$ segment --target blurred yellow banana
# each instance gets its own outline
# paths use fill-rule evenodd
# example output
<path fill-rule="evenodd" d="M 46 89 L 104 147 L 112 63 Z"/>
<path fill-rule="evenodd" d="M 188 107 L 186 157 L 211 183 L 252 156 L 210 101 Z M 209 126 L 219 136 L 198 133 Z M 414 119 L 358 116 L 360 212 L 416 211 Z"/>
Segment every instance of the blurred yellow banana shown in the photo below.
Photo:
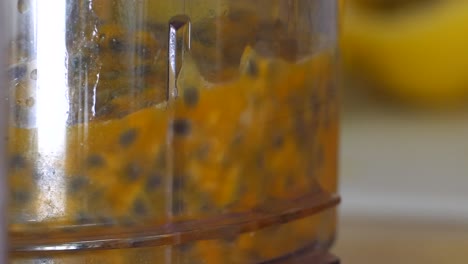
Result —
<path fill-rule="evenodd" d="M 348 0 L 342 17 L 341 42 L 342 53 L 345 69 L 375 82 L 378 89 L 413 103 L 432 105 L 452 104 L 468 97 L 468 1 L 425 1 L 429 4 L 419 3 L 405 9 L 385 12 L 380 9 L 366 8 L 356 0 Z"/>

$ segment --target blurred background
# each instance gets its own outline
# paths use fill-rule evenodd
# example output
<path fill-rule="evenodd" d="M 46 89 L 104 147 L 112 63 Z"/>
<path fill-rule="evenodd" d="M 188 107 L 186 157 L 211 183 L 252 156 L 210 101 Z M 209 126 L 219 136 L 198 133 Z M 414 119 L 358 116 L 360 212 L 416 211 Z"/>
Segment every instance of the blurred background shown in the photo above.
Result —
<path fill-rule="evenodd" d="M 343 197 L 337 243 L 333 250 L 346 264 L 399 263 L 468 263 L 468 41 L 468 1 L 458 0 L 344 0 L 341 7 L 342 15 L 340 39 L 343 73 L 341 84 L 343 98 L 342 115 L 340 191 Z"/>

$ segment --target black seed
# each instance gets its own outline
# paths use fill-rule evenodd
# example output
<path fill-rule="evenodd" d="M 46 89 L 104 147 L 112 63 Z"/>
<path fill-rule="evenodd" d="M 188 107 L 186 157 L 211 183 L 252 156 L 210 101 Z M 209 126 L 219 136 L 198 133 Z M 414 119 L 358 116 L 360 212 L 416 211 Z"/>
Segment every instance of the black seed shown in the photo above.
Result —
<path fill-rule="evenodd" d="M 257 63 L 251 60 L 250 59 L 247 63 L 246 68 L 246 72 L 249 76 L 253 77 L 257 77 L 259 73 L 259 69 Z"/>
<path fill-rule="evenodd" d="M 237 240 L 238 236 L 239 235 L 232 231 L 230 232 L 226 232 L 221 235 L 223 235 L 223 239 L 226 243 L 231 244 L 235 243 Z"/>
<path fill-rule="evenodd" d="M 23 106 L 21 101 L 18 102 L 18 103 L 14 105 L 12 113 L 14 121 L 18 126 L 25 126 L 23 125 L 29 126 L 33 124 L 35 124 L 36 119 L 36 115 L 32 112 L 30 108 L 26 106 L 27 107 Z"/>
<path fill-rule="evenodd" d="M 120 145 L 124 147 L 128 147 L 129 146 L 136 140 L 137 134 L 137 130 L 135 129 L 129 129 L 121 134 L 119 140 Z"/>
<path fill-rule="evenodd" d="M 70 59 L 70 64 L 71 68 L 77 68 L 81 65 L 80 61 L 81 63 L 81 57 L 77 56 Z"/>
<path fill-rule="evenodd" d="M 174 191 L 178 191 L 182 189 L 183 187 L 184 189 L 185 184 L 184 177 L 180 176 L 175 176 L 173 179 L 173 189 Z"/>
<path fill-rule="evenodd" d="M 121 52 L 125 50 L 125 46 L 122 41 L 119 40 L 115 38 L 112 38 L 109 42 L 110 48 L 115 52 Z"/>
<path fill-rule="evenodd" d="M 186 252 L 191 250 L 194 246 L 194 243 L 183 243 L 185 244 L 181 244 L 177 246 L 177 249 L 182 252 Z"/>
<path fill-rule="evenodd" d="M 12 200 L 15 202 L 20 204 L 24 204 L 30 201 L 31 199 L 31 195 L 28 191 L 20 190 L 16 190 L 12 192 Z"/>
<path fill-rule="evenodd" d="M 162 176 L 157 173 L 154 173 L 148 177 L 146 184 L 146 190 L 149 191 L 154 191 L 159 187 L 161 186 L 161 180 Z"/>
<path fill-rule="evenodd" d="M 32 174 L 33 178 L 33 179 L 38 180 L 43 179 L 44 175 L 44 173 L 43 172 L 36 169 L 37 170 L 34 170 Z"/>
<path fill-rule="evenodd" d="M 137 180 L 141 175 L 142 173 L 142 168 L 138 165 L 134 163 L 130 163 L 125 169 L 125 174 L 128 179 L 128 180 L 133 181 Z"/>
<path fill-rule="evenodd" d="M 82 54 L 79 54 L 71 58 L 71 60 L 70 64 L 73 69 L 79 69 L 87 68 L 87 67 L 90 63 L 91 58 Z M 79 70 L 76 73 L 80 75 L 83 73 Z"/>
<path fill-rule="evenodd" d="M 180 199 L 174 199 L 172 206 L 172 210 L 174 214 L 178 214 L 182 213 L 185 209 L 185 203 Z"/>
<path fill-rule="evenodd" d="M 27 71 L 27 69 L 26 65 L 16 65 L 8 70 L 8 75 L 11 81 L 12 80 L 17 80 L 22 79 L 25 75 Z"/>
<path fill-rule="evenodd" d="M 208 212 L 219 211 L 219 207 L 218 209 L 213 203 L 213 201 L 209 194 L 204 193 L 200 193 L 199 202 L 199 210 L 202 212 Z M 227 204 L 225 208 L 227 208 L 230 206 L 228 205 Z M 229 210 L 228 208 L 227 210 Z"/>
<path fill-rule="evenodd" d="M 236 146 L 242 144 L 242 143 L 244 140 L 245 136 L 241 133 L 236 133 L 236 134 L 233 139 L 232 141 L 232 145 Z"/>
<path fill-rule="evenodd" d="M 115 220 L 112 218 L 108 216 L 102 216 L 98 218 L 98 222 L 103 225 L 109 226 L 111 225 L 115 225 Z"/>
<path fill-rule="evenodd" d="M 137 76 L 144 76 L 148 75 L 152 73 L 152 67 L 149 65 L 139 65 L 134 68 L 134 74 Z"/>
<path fill-rule="evenodd" d="M 70 193 L 74 194 L 84 189 L 88 184 L 88 180 L 86 177 L 80 176 L 76 176 L 78 177 L 75 177 L 69 181 L 69 187 L 68 189 Z"/>
<path fill-rule="evenodd" d="M 136 199 L 133 204 L 133 213 L 138 216 L 143 216 L 147 214 L 147 209 L 145 204 L 142 199 Z"/>
<path fill-rule="evenodd" d="M 283 146 L 284 142 L 284 136 L 282 135 L 277 135 L 273 137 L 273 147 L 277 148 L 281 148 Z"/>
<path fill-rule="evenodd" d="M 102 71 L 101 76 L 103 79 L 112 80 L 118 79 L 121 75 L 121 73 L 120 72 L 116 70 L 112 70 L 112 71 L 103 72 Z"/>
<path fill-rule="evenodd" d="M 105 163 L 105 161 L 102 156 L 101 156 L 97 154 L 93 154 L 88 157 L 86 162 L 88 167 L 93 168 L 97 168 L 102 167 Z"/>
<path fill-rule="evenodd" d="M 22 169 L 26 168 L 27 163 L 25 158 L 22 156 L 18 154 L 17 154 L 13 156 L 10 161 L 10 167 L 14 169 Z"/>
<path fill-rule="evenodd" d="M 125 217 L 120 221 L 122 225 L 122 226 L 126 227 L 130 227 L 135 225 L 136 223 L 134 219 L 128 216 L 126 217 Z"/>
<path fill-rule="evenodd" d="M 199 100 L 199 93 L 197 88 L 193 87 L 189 87 L 189 88 L 184 89 L 183 98 L 186 105 L 190 107 L 193 107 L 197 105 Z"/>
<path fill-rule="evenodd" d="M 206 204 L 203 204 L 200 208 L 201 211 L 204 212 L 210 212 L 214 210 L 214 207 L 211 205 L 204 203 Z"/>
<path fill-rule="evenodd" d="M 94 189 L 90 192 L 89 193 L 89 198 L 92 200 L 102 200 L 103 198 L 104 193 L 105 195 L 105 189 L 103 188 L 96 189 L 92 188 Z"/>
<path fill-rule="evenodd" d="M 190 134 L 191 129 L 191 125 L 189 121 L 185 119 L 176 119 L 172 124 L 172 128 L 175 135 L 178 136 L 186 136 L 189 134 Z"/>
<path fill-rule="evenodd" d="M 88 224 L 92 223 L 92 217 L 88 214 L 84 212 L 79 212 L 77 215 L 75 220 L 77 224 L 83 225 L 84 224 Z"/>

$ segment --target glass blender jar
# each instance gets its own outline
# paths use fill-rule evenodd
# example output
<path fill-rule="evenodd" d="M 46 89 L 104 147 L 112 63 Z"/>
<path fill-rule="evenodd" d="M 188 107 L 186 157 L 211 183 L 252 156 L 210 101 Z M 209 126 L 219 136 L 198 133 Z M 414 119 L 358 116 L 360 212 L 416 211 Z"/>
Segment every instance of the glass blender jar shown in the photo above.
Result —
<path fill-rule="evenodd" d="M 5 111 L 7 132 L 8 223 L 10 263 L 206 263 L 286 263 L 306 253 L 311 256 L 328 249 L 335 235 L 337 161 L 337 105 L 334 70 L 336 35 L 336 2 L 326 0 L 176 0 L 166 1 L 144 0 L 67 0 L 63 1 L 5 0 L 1 9 L 9 23 L 3 35 L 8 41 L 6 64 L 6 100 L 9 111 Z"/>

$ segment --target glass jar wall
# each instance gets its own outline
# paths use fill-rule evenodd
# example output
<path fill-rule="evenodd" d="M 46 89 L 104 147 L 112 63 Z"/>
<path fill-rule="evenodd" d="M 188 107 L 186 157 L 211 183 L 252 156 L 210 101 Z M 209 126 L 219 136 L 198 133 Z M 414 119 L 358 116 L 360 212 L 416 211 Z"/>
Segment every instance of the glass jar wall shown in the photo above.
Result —
<path fill-rule="evenodd" d="M 5 35 L 9 40 L 7 65 L 9 114 L 8 129 L 9 230 L 11 238 L 11 263 L 155 263 L 259 263 L 284 256 L 296 251 L 328 248 L 333 238 L 335 229 L 336 179 L 337 117 L 336 93 L 334 85 L 335 2 L 325 0 L 193 0 L 189 1 L 71 0 L 64 1 L 6 0 L 4 5 L 10 25 Z"/>

